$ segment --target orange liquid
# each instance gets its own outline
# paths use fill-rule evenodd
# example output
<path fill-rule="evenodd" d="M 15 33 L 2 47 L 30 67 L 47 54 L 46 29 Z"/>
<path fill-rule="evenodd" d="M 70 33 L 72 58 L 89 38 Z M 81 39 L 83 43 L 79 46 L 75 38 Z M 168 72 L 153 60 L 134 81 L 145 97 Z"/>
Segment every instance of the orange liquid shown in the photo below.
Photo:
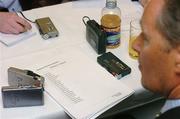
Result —
<path fill-rule="evenodd" d="M 132 45 L 136 38 L 136 36 L 134 36 L 130 38 L 129 43 L 129 54 L 131 58 L 136 59 L 138 58 L 138 54 L 132 47 Z"/>
<path fill-rule="evenodd" d="M 103 28 L 106 32 L 106 34 L 115 34 L 113 35 L 107 35 L 107 48 L 117 48 L 120 44 L 120 30 L 121 20 L 119 16 L 111 14 L 108 14 L 104 15 L 101 19 L 101 24 Z"/>

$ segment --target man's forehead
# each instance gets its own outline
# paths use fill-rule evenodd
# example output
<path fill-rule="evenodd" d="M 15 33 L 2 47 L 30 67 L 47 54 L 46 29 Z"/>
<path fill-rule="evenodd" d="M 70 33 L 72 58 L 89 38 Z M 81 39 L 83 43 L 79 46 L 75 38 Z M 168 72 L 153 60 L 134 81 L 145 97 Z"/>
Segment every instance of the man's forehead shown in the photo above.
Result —
<path fill-rule="evenodd" d="M 159 16 L 161 13 L 161 11 L 164 5 L 165 1 L 166 0 L 150 0 L 150 1 L 146 7 L 145 7 L 143 16 L 149 15 L 149 13 L 152 18 L 155 17 Z"/>
<path fill-rule="evenodd" d="M 148 25 L 155 25 L 155 23 L 160 15 L 161 15 L 161 12 L 164 4 L 164 0 L 151 0 L 145 8 L 144 11 L 141 21 L 141 25 L 142 27 Z"/>

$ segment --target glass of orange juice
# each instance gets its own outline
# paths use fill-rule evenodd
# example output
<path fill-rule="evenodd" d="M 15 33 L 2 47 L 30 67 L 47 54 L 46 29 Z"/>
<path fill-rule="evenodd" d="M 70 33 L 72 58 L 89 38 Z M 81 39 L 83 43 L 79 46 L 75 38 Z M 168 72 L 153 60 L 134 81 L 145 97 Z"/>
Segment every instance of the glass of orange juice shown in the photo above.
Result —
<path fill-rule="evenodd" d="M 136 59 L 138 58 L 138 54 L 132 47 L 132 45 L 135 40 L 140 33 L 141 32 L 140 21 L 139 19 L 133 19 L 132 21 L 131 19 L 130 26 L 130 35 L 129 39 L 130 37 L 129 42 L 129 54 L 131 58 Z"/>

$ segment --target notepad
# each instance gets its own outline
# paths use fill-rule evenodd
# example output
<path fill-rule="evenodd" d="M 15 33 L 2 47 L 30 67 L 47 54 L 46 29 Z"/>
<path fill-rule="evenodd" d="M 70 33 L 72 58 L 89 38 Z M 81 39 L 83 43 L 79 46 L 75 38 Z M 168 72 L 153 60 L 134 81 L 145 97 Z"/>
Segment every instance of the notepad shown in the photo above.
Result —
<path fill-rule="evenodd" d="M 10 34 L 0 33 L 0 42 L 7 46 L 12 46 L 20 42 L 28 39 L 37 34 L 35 33 L 37 32 L 34 32 L 31 30 L 28 31 L 17 35 L 15 34 Z"/>

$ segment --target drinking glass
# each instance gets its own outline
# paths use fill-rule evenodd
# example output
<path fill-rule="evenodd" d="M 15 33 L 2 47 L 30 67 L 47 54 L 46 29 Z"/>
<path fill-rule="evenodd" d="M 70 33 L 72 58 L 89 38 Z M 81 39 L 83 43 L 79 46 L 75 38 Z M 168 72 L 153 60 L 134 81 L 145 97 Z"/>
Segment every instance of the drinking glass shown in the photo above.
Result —
<path fill-rule="evenodd" d="M 132 47 L 133 42 L 135 41 L 137 37 L 140 33 L 141 32 L 140 21 L 139 19 L 133 19 L 132 21 L 131 19 L 130 26 L 130 32 L 129 47 L 129 54 L 131 58 L 136 59 L 138 58 L 138 54 Z"/>

